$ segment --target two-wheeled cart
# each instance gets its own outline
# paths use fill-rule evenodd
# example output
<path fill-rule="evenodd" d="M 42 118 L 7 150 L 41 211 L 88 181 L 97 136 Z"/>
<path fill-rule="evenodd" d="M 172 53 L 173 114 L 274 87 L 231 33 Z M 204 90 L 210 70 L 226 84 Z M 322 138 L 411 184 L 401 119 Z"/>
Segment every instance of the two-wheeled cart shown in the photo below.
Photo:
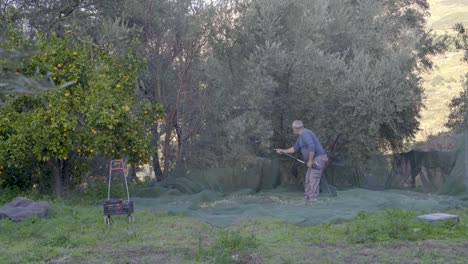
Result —
<path fill-rule="evenodd" d="M 123 160 L 112 160 L 109 167 L 108 188 L 108 197 L 104 204 L 104 219 L 106 224 L 111 225 L 112 221 L 111 215 L 127 215 L 127 223 L 134 223 L 134 208 L 133 201 L 130 200 L 127 178 L 127 172 L 125 168 L 125 164 Z M 111 199 L 111 193 L 112 173 L 117 171 L 121 171 L 124 179 L 125 187 L 127 195 L 127 199 L 122 198 L 120 199 Z"/>

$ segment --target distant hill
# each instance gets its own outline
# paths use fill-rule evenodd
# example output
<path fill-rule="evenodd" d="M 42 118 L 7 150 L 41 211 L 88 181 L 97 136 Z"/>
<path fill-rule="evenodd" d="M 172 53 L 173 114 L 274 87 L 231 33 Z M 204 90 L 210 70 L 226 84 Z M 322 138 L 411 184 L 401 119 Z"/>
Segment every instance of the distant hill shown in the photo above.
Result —
<path fill-rule="evenodd" d="M 461 78 L 468 70 L 468 65 L 461 62 L 462 52 L 448 52 L 444 54 L 433 57 L 434 67 L 433 71 L 423 75 L 426 98 L 424 101 L 426 107 L 421 114 L 421 130 L 418 134 L 416 140 L 421 141 L 427 139 L 430 135 L 434 135 L 448 130 L 444 126 L 447 120 L 448 114 L 448 104 L 452 98 L 458 95 L 462 88 L 460 82 Z M 468 26 L 468 0 L 429 0 L 431 17 L 428 22 L 428 29 L 432 29 L 434 32 L 442 34 L 447 32 L 452 33 L 453 26 L 457 23 L 462 23 Z"/>
<path fill-rule="evenodd" d="M 468 25 L 468 0 L 428 0 L 430 7 L 431 16 L 428 22 L 428 26 L 432 29 L 438 31 L 450 30 L 454 24 L 460 22 Z"/>

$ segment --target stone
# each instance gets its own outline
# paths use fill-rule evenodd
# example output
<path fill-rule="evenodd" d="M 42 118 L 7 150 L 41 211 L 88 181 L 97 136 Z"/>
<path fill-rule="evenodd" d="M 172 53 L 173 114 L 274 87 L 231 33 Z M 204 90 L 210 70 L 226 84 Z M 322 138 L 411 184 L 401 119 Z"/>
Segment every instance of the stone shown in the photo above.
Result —
<path fill-rule="evenodd" d="M 458 215 L 454 215 L 442 213 L 435 213 L 433 214 L 429 214 L 418 216 L 418 219 L 424 221 L 434 224 L 443 221 L 450 220 L 459 221 L 459 217 Z"/>
<path fill-rule="evenodd" d="M 18 222 L 28 217 L 34 216 L 42 218 L 46 217 L 48 213 L 49 206 L 48 202 L 36 202 L 30 199 L 23 197 L 18 197 L 1 207 L 0 208 L 0 219 L 10 219 L 16 222 Z"/>

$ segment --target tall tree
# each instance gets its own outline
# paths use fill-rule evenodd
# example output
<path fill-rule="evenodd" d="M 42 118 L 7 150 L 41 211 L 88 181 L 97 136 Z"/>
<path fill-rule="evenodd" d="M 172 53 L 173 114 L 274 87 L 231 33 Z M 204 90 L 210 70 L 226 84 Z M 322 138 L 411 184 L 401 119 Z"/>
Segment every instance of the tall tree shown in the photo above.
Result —
<path fill-rule="evenodd" d="M 468 126 L 468 73 L 466 73 L 463 79 L 463 90 L 458 97 L 453 98 L 449 105 L 450 111 L 449 119 L 446 126 L 457 131 L 462 131 L 467 130 Z M 461 24 L 457 24 L 454 28 L 458 34 L 454 41 L 456 48 L 462 50 L 464 53 L 463 61 L 468 63 L 468 30 Z"/>
<path fill-rule="evenodd" d="M 234 5 L 229 1 L 224 2 L 225 11 L 232 16 L 218 25 L 208 68 L 210 89 L 216 106 L 210 117 L 211 138 L 218 137 L 218 141 L 211 139 L 213 149 L 219 148 L 229 151 L 232 162 L 237 162 L 235 157 L 265 151 L 267 146 L 284 145 L 290 142 L 289 123 L 295 119 L 302 119 L 317 132 L 323 142 L 333 142 L 341 134 L 341 143 L 354 158 L 365 160 L 370 153 L 388 148 L 397 148 L 414 136 L 419 124 L 417 120 L 422 103 L 423 90 L 419 73 L 431 66 L 427 56 L 441 51 L 445 47 L 433 41 L 433 36 L 424 31 L 428 5 L 426 1 L 407 0 L 393 1 L 327 1 L 271 1 L 253 0 Z"/>
<path fill-rule="evenodd" d="M 154 102 L 161 102 L 165 109 L 166 113 L 164 122 L 153 126 L 153 164 L 158 180 L 162 179 L 169 171 L 176 161 L 184 158 L 186 145 L 190 145 L 191 138 L 197 134 L 203 122 L 205 100 L 202 67 L 204 59 L 203 55 L 205 51 L 211 22 L 211 12 L 209 7 L 204 1 L 196 0 L 180 0 L 176 1 L 160 0 L 131 0 L 127 2 L 128 9 L 127 18 L 131 24 L 142 28 L 143 55 L 147 60 L 147 71 L 142 80 L 143 96 Z M 161 156 L 158 150 L 160 145 L 162 147 Z"/>
<path fill-rule="evenodd" d="M 0 65 L 13 72 L 19 72 L 27 76 L 47 76 L 56 88 L 32 97 L 24 96 L 16 99 L 3 110 L 0 122 L 0 164 L 12 169 L 20 169 L 30 165 L 39 170 L 44 167 L 50 169 L 54 195 L 60 196 L 67 194 L 73 179 L 78 180 L 82 175 L 72 175 L 79 158 L 90 158 L 99 153 L 110 158 L 127 157 L 134 163 L 142 162 L 149 154 L 148 134 L 146 130 L 147 125 L 157 121 L 161 110 L 150 105 L 134 105 L 134 91 L 140 65 L 139 60 L 131 53 L 125 56 L 109 54 L 88 44 L 75 40 L 69 35 L 59 38 L 55 36 L 44 37 L 39 36 L 35 46 L 39 52 L 27 58 L 14 68 L 10 68 L 6 65 Z"/>

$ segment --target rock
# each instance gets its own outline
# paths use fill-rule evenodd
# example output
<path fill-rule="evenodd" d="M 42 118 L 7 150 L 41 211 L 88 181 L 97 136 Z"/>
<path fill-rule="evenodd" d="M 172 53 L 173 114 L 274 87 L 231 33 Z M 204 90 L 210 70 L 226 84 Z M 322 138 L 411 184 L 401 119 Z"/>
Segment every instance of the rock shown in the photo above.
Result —
<path fill-rule="evenodd" d="M 418 216 L 418 219 L 424 221 L 428 222 L 432 224 L 439 223 L 437 222 L 448 220 L 452 220 L 459 221 L 459 217 L 458 215 L 454 215 L 442 213 L 435 213 L 433 214 L 429 214 Z"/>
<path fill-rule="evenodd" d="M 17 197 L 9 203 L 5 204 L 4 206 L 0 207 L 0 219 L 5 219 L 7 218 L 17 222 L 31 216 L 36 216 L 42 218 L 46 217 L 48 213 L 49 206 L 48 202 L 34 202 L 33 200 L 23 197 Z"/>

